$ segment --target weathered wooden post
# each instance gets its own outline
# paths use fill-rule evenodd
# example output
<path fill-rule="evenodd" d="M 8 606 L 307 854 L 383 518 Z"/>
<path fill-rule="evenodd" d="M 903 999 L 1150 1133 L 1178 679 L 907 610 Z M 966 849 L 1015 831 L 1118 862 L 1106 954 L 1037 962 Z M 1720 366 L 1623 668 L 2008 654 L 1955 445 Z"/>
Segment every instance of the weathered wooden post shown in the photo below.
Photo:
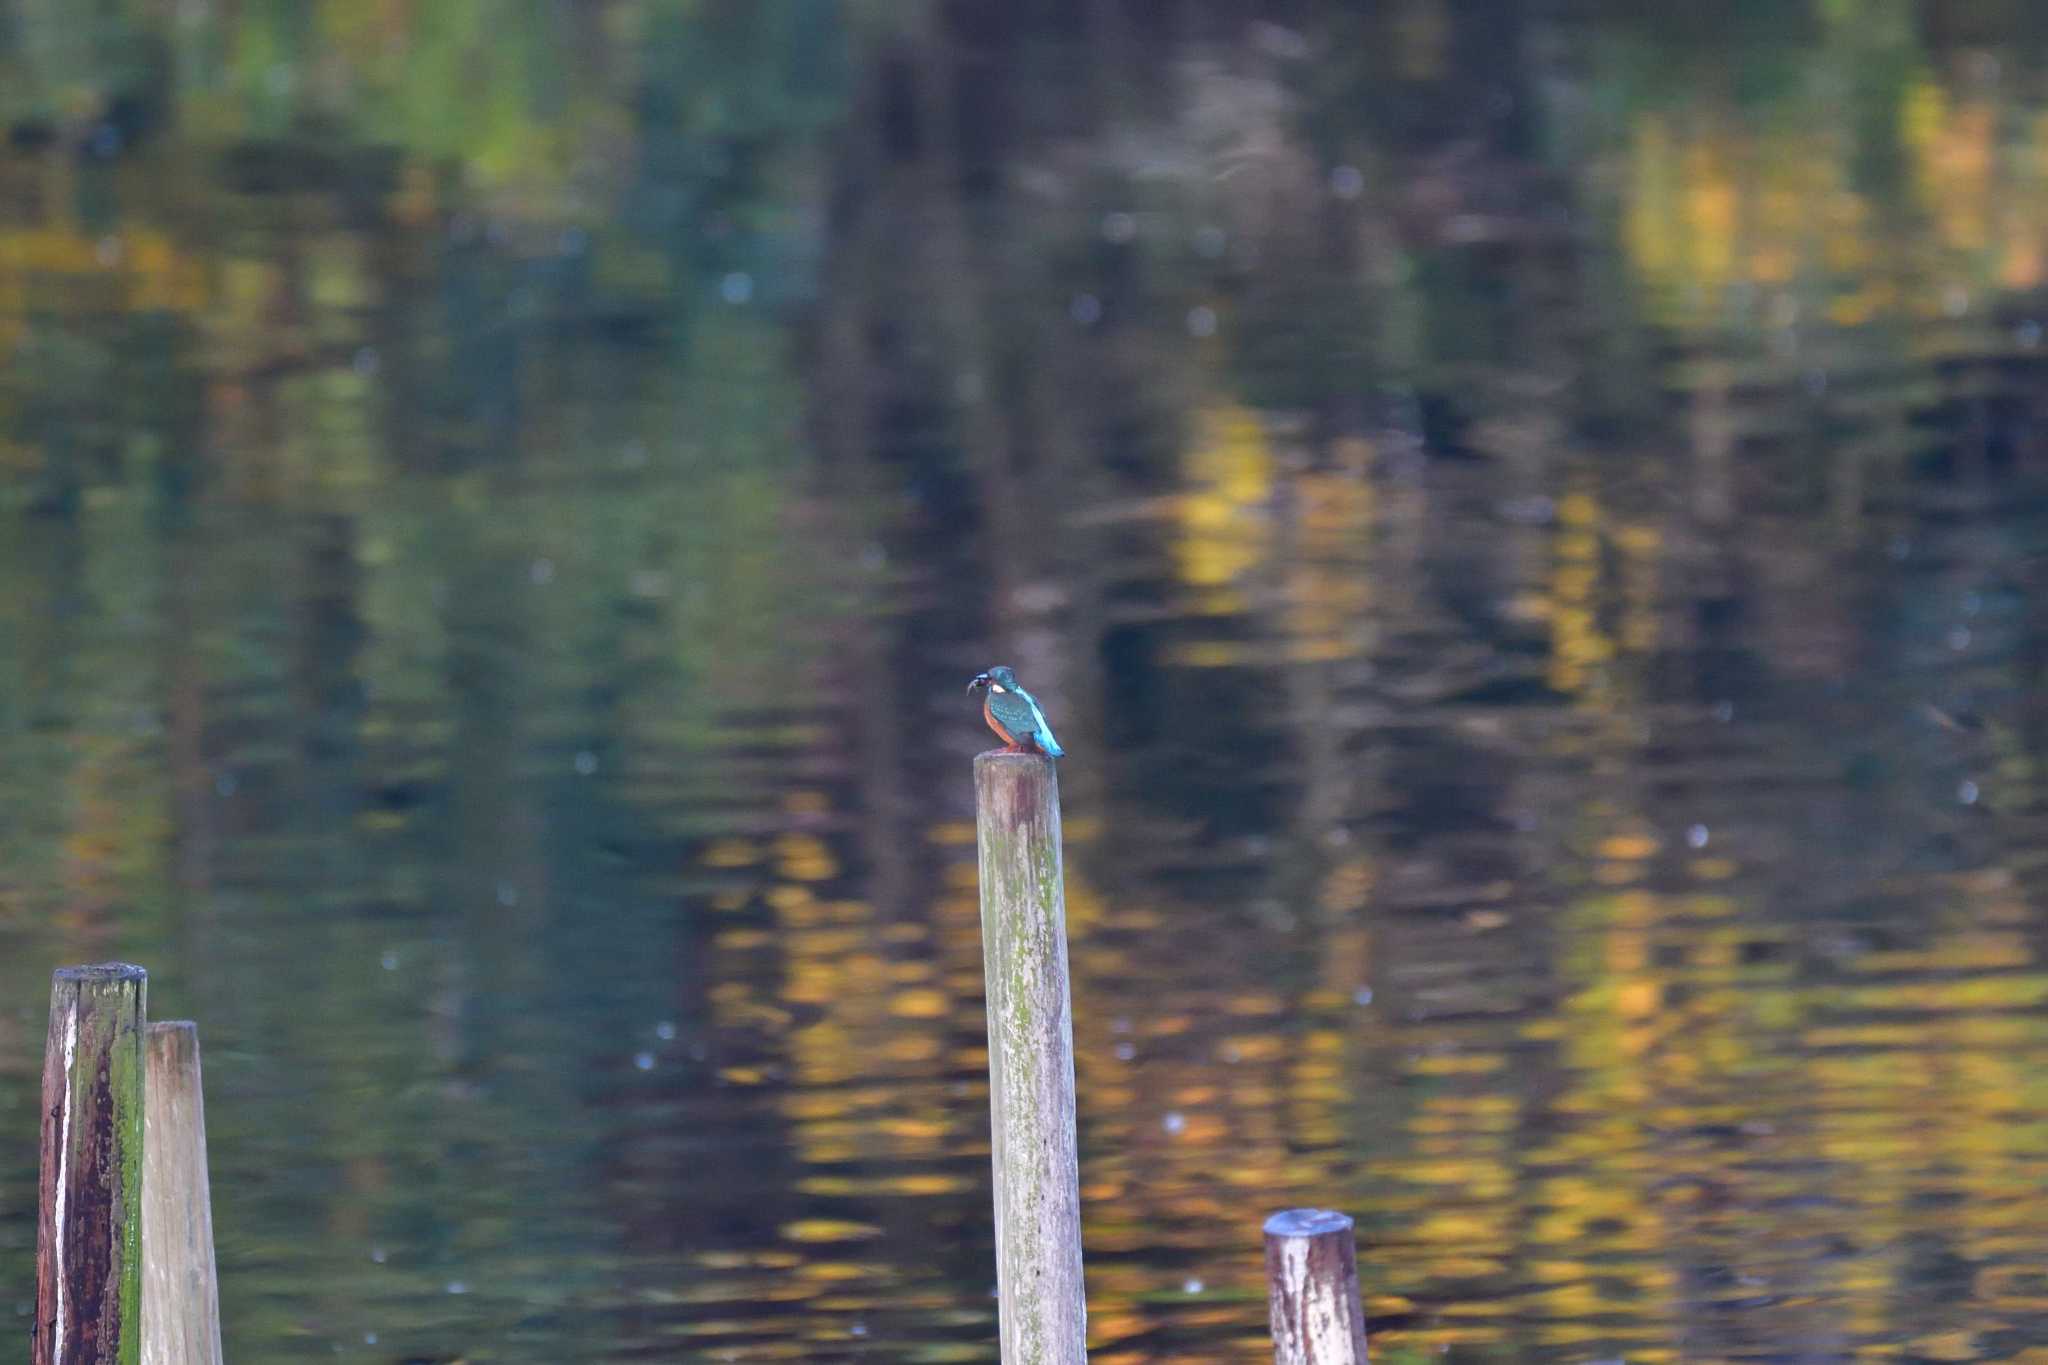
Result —
<path fill-rule="evenodd" d="M 144 1106 L 143 1029 L 147 975 L 140 967 L 112 963 L 59 969 L 54 973 L 42 1092 L 36 1315 L 32 1343 L 32 1365 L 136 1365 L 140 1346 L 141 1262 L 140 1249 Z"/>
<path fill-rule="evenodd" d="M 1293 1209 L 1272 1214 L 1264 1224 L 1265 1259 L 1269 1285 L 1269 1310 L 1276 1365 L 1366 1365 L 1368 1350 L 1356 1265 L 1353 1219 L 1331 1210 Z"/>
<path fill-rule="evenodd" d="M 151 1023 L 147 1029 L 142 1255 L 144 1291 L 141 1318 L 141 1365 L 218 1365 L 222 1363 L 200 1059 L 196 1025 L 190 1022 Z"/>
<path fill-rule="evenodd" d="M 1059 802 L 1054 762 L 1038 754 L 990 751 L 975 758 L 980 891 L 987 1004 L 1000 1343 L 1002 1365 L 1078 1365 L 1085 1361 L 1086 1311 L 1083 1281 L 1072 1038 Z"/>

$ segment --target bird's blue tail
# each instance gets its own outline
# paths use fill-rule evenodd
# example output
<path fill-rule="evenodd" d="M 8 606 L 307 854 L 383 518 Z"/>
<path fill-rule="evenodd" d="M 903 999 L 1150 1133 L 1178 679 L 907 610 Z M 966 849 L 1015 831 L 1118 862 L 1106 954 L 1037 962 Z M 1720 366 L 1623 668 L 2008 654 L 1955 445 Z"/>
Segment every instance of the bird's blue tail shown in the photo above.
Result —
<path fill-rule="evenodd" d="M 1041 729 L 1035 736 L 1038 745 L 1047 755 L 1056 758 L 1064 756 L 1065 750 L 1048 729 Z"/>

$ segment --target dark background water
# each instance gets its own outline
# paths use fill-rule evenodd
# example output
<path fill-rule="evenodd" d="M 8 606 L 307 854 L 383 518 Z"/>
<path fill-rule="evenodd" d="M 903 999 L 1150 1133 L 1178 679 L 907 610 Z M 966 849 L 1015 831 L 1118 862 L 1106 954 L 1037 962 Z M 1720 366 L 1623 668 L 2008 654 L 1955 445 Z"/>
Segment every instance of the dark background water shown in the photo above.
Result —
<path fill-rule="evenodd" d="M 1355 1212 L 1376 1355 L 1394 1360 L 2039 1359 L 2048 1351 L 2048 501 L 2048 11 L 2024 0 L 833 3 L 829 0 L 0 0 L 0 1319 L 28 1331 L 38 1072 L 51 967 L 118 955 L 150 967 L 152 1013 L 201 1021 L 226 1335 L 233 1360 L 993 1360 L 986 1110 L 968 757 L 986 743 L 961 684 L 1009 661 L 1046 703 L 1062 735 L 1091 1327 L 1098 1365 L 1261 1357 L 1260 1219 L 1299 1201 Z"/>

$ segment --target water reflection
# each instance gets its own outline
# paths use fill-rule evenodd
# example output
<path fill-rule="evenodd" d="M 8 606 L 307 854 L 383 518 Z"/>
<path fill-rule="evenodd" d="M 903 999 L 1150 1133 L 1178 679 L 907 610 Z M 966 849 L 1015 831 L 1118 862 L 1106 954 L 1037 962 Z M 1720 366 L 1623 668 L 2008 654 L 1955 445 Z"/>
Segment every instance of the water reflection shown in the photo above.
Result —
<path fill-rule="evenodd" d="M 1094 1358 L 1107 1364 L 1254 1356 L 1265 1342 L 1256 1228 L 1271 1207 L 1327 1201 L 1358 1213 L 1375 1343 L 1387 1359 L 2017 1358 L 2048 1343 L 2048 1035 L 2037 887 L 2041 706 L 2043 25 L 2015 7 L 1740 3 L 1701 28 L 1669 6 L 1303 5 L 1263 14 L 1102 4 L 988 10 L 621 2 L 513 15 L 491 5 L 107 8 L 90 26 L 33 3 L 0 4 L 0 772 L 0 1284 L 29 1282 L 35 1081 L 48 967 L 118 953 L 152 965 L 156 1013 L 203 1021 L 227 1335 L 241 1353 L 369 1359 L 987 1360 L 994 1327 L 969 755 L 980 742 L 957 681 L 1002 657 L 1061 717 Z"/>

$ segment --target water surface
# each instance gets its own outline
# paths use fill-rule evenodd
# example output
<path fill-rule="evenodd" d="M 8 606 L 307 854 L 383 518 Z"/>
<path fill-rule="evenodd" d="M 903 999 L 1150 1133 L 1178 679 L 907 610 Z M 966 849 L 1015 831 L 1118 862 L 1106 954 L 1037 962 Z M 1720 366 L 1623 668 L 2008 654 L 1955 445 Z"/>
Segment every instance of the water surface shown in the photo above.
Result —
<path fill-rule="evenodd" d="M 1260 1358 L 1259 1222 L 1294 1202 L 1353 1211 L 1377 1356 L 1387 1360 L 2030 1359 L 2048 1347 L 2047 597 L 2048 23 L 2025 4 L 1832 0 L 1756 3 L 829 4 L 827 0 L 202 4 L 0 2 L 0 1313 L 28 1330 L 37 1087 L 50 967 L 118 955 L 150 967 L 153 1013 L 202 1024 L 225 1330 L 234 1359 L 992 1361 L 995 1330 L 969 757 L 986 742 L 961 685 L 993 661 L 1014 664 L 1062 734 L 1091 1333 L 1097 1365 Z"/>

